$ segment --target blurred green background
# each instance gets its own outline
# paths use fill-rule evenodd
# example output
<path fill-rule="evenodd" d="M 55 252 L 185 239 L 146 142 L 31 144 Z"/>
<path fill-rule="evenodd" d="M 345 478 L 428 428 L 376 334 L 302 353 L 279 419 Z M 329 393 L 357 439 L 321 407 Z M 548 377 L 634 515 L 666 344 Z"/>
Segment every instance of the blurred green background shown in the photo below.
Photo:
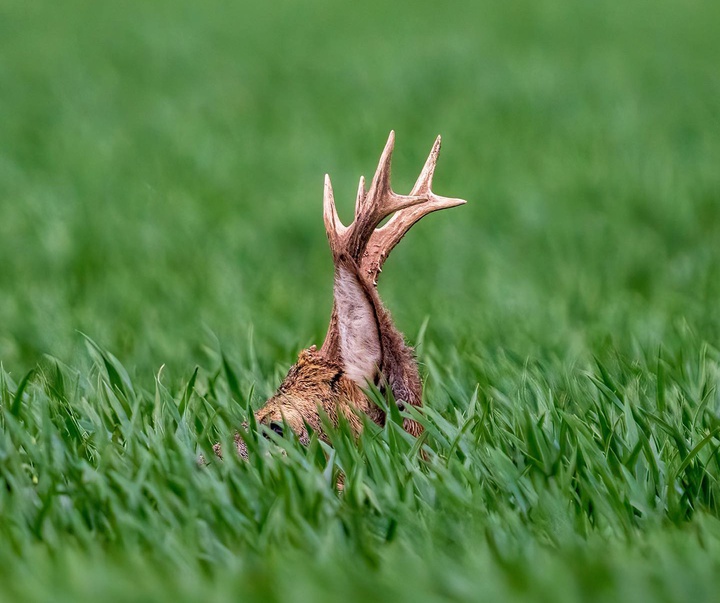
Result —
<path fill-rule="evenodd" d="M 204 360 L 202 347 L 217 338 L 232 353 L 246 349 L 251 326 L 259 363 L 290 362 L 299 348 L 321 340 L 329 314 L 332 270 L 321 220 L 322 177 L 332 174 L 342 217 L 350 217 L 358 175 L 371 175 L 390 128 L 398 132 L 393 183 L 403 193 L 411 186 L 437 133 L 445 140 L 436 180 L 437 192 L 468 199 L 468 206 L 425 219 L 394 253 L 382 280 L 382 294 L 411 340 L 425 317 L 438 345 L 501 345 L 521 354 L 582 355 L 604 338 L 657 345 L 681 322 L 717 342 L 720 283 L 720 178 L 718 8 L 714 2 L 669 3 L 537 2 L 364 3 L 283 2 L 264 7 L 238 2 L 25 3 L 4 1 L 0 10 L 0 355 L 7 368 L 23 371 L 45 353 L 71 359 L 85 332 L 134 368 L 156 370 L 164 363 L 175 375 Z"/>
<path fill-rule="evenodd" d="M 171 0 L 114 2 L 0 0 L 0 479 L 0 601 L 189 600 L 473 600 L 711 600 L 719 587 L 720 406 L 720 4 L 711 0 L 395 2 L 248 2 Z M 322 223 L 322 175 L 331 174 L 341 217 L 349 221 L 359 175 L 371 176 L 390 129 L 397 131 L 392 180 L 398 193 L 409 191 L 438 132 L 445 141 L 433 186 L 439 194 L 468 199 L 468 205 L 427 217 L 398 245 L 382 274 L 381 293 L 401 329 L 418 347 L 426 387 L 428 463 L 390 426 L 355 446 L 339 433 L 333 453 L 289 447 L 287 456 L 195 469 L 196 454 L 218 439 L 227 441 L 247 402 L 256 407 L 276 386 L 300 349 L 322 341 L 331 309 L 332 266 Z M 334 480 L 340 470 L 347 475 L 347 492 L 338 496 Z"/>

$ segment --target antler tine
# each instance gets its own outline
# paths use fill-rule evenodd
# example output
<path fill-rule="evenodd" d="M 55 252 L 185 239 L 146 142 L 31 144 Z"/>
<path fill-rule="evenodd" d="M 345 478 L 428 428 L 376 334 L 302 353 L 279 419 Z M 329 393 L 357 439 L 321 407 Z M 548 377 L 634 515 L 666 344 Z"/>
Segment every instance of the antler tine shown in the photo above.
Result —
<path fill-rule="evenodd" d="M 366 196 L 365 185 L 365 177 L 361 176 L 359 181 L 356 199 L 355 208 L 355 219 L 357 220 L 361 214 L 364 204 Z"/>
<path fill-rule="evenodd" d="M 432 181 L 441 145 L 441 139 L 439 135 L 434 144 L 422 170 L 411 192 L 411 197 L 421 199 L 420 203 L 408 206 L 396 212 L 386 225 L 373 231 L 371 235 L 361 263 L 363 271 L 371 278 L 374 285 L 385 260 L 391 251 L 413 225 L 423 217 L 432 212 L 465 204 L 466 200 L 439 196 L 434 194 L 431 189 Z"/>
<path fill-rule="evenodd" d="M 394 148 L 395 138 L 395 132 L 391 131 L 382 153 L 367 194 L 364 189 L 364 177 L 360 182 L 356 201 L 355 220 L 349 228 L 350 248 L 354 257 L 359 260 L 373 232 L 384 219 L 397 211 L 423 203 L 426 199 L 421 196 L 412 195 L 406 196 L 396 194 L 392 189 L 390 181 L 392 152 Z"/>
<path fill-rule="evenodd" d="M 332 250 L 334 254 L 340 249 L 340 240 L 346 233 L 348 229 L 340 220 L 335 206 L 334 195 L 330 178 L 326 173 L 324 184 L 323 207 L 323 217 L 327 236 Z"/>
<path fill-rule="evenodd" d="M 365 201 L 371 202 L 377 199 L 382 199 L 383 195 L 392 194 L 390 179 L 392 154 L 394 149 L 395 137 L 395 132 L 391 131 L 378 163 L 376 171 L 371 182 L 369 191 Z"/>
<path fill-rule="evenodd" d="M 429 155 L 417 180 L 410 194 L 413 195 L 421 195 L 424 193 L 430 192 L 435 169 L 439 155 L 441 146 L 441 137 L 439 134 L 434 143 Z"/>
<path fill-rule="evenodd" d="M 391 131 L 379 161 L 378 166 L 371 182 L 370 188 L 364 199 L 361 215 L 371 215 L 375 221 L 372 230 L 384 219 L 391 214 L 405 208 L 422 203 L 424 199 L 411 193 L 409 196 L 396 194 L 392 189 L 390 180 L 391 174 L 391 163 L 395 140 L 395 132 Z"/>

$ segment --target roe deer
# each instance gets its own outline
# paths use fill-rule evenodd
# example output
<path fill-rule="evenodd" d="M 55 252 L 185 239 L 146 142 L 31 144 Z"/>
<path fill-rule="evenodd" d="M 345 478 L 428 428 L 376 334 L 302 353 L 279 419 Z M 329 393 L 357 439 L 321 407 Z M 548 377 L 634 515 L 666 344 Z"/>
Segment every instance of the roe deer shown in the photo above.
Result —
<path fill-rule="evenodd" d="M 368 191 L 361 176 L 355 206 L 355 218 L 350 226 L 343 226 L 338 217 L 329 176 L 325 175 L 324 194 L 324 223 L 334 262 L 334 303 L 329 327 L 323 344 L 319 350 L 314 346 L 302 352 L 277 391 L 255 415 L 257 422 L 281 435 L 284 425 L 289 426 L 303 444 L 309 441 L 308 425 L 321 439 L 325 439 L 320 410 L 335 424 L 342 414 L 356 434 L 363 428 L 359 413 L 364 413 L 377 424 L 384 424 L 386 413 L 366 397 L 363 390 L 372 383 L 383 392 L 389 389 L 400 408 L 406 403 L 418 407 L 422 405 L 422 384 L 413 351 L 406 343 L 380 299 L 376 288 L 378 275 L 390 252 L 416 222 L 431 212 L 464 204 L 464 200 L 437 196 L 431 191 L 432 180 L 442 141 L 438 135 L 421 173 L 409 196 L 397 195 L 390 186 L 390 166 L 395 136 L 391 131 Z M 417 422 L 405 418 L 403 427 L 411 434 L 418 436 L 423 429 Z M 247 456 L 245 444 L 238 435 L 236 439 L 239 454 Z M 382 228 L 380 222 L 392 215 Z"/>

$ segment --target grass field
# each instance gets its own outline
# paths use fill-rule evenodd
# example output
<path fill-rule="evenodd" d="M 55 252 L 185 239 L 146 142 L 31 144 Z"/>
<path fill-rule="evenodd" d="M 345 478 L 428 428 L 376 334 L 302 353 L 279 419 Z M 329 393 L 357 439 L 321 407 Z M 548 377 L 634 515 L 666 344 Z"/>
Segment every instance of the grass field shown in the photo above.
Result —
<path fill-rule="evenodd" d="M 28 2 L 0 1 L 0 602 L 189 601 L 712 601 L 720 588 L 720 7 L 715 1 L 565 2 L 553 1 L 415 3 L 239 2 Z M 466 206 L 429 217 L 413 229 L 386 265 L 380 290 L 402 331 L 417 345 L 425 383 L 425 439 L 415 442 L 393 423 L 368 429 L 356 444 L 343 428 L 332 433 L 333 447 L 283 442 L 287 455 L 267 454 L 269 442 L 251 440 L 250 463 L 231 457 L 199 469 L 195 459 L 219 439 L 229 445 L 235 427 L 273 391 L 300 349 L 321 342 L 330 312 L 332 266 L 321 220 L 322 177 L 331 173 L 342 217 L 349 217 L 359 174 L 370 175 L 390 129 L 398 133 L 393 176 L 397 191 L 409 190 L 437 133 L 445 142 L 434 185 L 437 193 L 469 199 Z M 343 493 L 334 488 L 340 471 L 347 477 Z"/>

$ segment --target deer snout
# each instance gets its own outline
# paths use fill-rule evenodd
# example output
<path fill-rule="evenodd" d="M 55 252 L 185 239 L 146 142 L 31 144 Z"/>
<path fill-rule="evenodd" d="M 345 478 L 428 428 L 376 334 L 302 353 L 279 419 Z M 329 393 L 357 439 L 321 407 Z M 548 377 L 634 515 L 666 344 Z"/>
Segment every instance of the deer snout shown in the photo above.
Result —
<path fill-rule="evenodd" d="M 256 416 L 260 425 L 266 428 L 266 432 L 271 431 L 281 437 L 287 436 L 286 425 L 295 434 L 302 443 L 307 443 L 309 438 L 302 413 L 292 405 L 282 404 L 277 400 L 277 407 L 267 412 L 267 407 L 270 403 L 264 408 L 260 410 Z"/>

